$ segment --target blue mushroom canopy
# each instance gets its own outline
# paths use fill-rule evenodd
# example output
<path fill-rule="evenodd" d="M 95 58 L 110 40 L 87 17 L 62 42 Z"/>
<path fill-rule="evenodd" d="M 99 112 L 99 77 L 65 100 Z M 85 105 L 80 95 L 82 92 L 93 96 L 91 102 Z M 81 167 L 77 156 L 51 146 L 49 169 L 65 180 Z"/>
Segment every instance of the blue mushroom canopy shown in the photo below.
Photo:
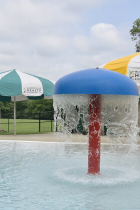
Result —
<path fill-rule="evenodd" d="M 133 80 L 126 76 L 116 72 L 110 70 L 104 69 L 86 69 L 88 70 L 83 70 L 74 72 L 60 78 L 56 83 L 54 89 L 54 94 L 102 94 L 123 95 L 132 95 L 139 96 L 139 93 L 138 88 L 136 84 Z"/>

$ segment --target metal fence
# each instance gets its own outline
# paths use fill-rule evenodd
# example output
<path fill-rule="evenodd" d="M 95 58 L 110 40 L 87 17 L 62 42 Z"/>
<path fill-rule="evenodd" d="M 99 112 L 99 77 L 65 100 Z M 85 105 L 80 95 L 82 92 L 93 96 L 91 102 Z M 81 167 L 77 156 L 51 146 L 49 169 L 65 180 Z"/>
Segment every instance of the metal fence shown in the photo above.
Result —
<path fill-rule="evenodd" d="M 46 112 L 34 113 L 25 113 L 17 112 L 16 121 L 16 133 L 19 134 L 28 134 L 41 133 L 52 132 L 54 128 L 54 112 L 50 111 Z M 0 134 L 6 133 L 9 134 L 13 134 L 14 132 L 14 120 L 13 113 L 3 114 L 1 112 L 0 125 Z"/>

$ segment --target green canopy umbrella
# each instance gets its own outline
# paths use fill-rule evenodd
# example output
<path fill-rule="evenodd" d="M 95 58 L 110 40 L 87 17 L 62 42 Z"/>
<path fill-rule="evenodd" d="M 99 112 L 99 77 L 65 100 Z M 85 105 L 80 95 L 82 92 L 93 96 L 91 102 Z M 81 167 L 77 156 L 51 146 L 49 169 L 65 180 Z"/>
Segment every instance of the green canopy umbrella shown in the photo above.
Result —
<path fill-rule="evenodd" d="M 0 101 L 4 101 L 3 102 L 12 100 L 13 102 L 14 100 L 14 135 L 16 135 L 16 101 L 20 101 L 30 99 L 35 99 L 33 100 L 41 99 L 43 98 L 48 99 L 52 98 L 53 94 L 54 84 L 53 82 L 47 79 L 33 75 L 26 73 L 21 72 L 14 69 L 15 70 L 11 70 L 4 72 L 0 73 Z"/>

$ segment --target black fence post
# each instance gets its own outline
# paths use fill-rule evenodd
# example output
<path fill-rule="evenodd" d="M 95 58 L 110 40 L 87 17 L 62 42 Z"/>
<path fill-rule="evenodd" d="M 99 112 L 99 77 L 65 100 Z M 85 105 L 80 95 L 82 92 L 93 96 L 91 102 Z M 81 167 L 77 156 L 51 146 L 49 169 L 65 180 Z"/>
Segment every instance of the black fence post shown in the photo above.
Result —
<path fill-rule="evenodd" d="M 57 116 L 56 119 L 56 133 L 58 131 L 57 122 Z"/>
<path fill-rule="evenodd" d="M 8 133 L 9 131 L 9 115 L 8 117 Z"/>
<path fill-rule="evenodd" d="M 40 131 L 40 114 L 42 113 L 39 113 L 39 133 Z"/>
<path fill-rule="evenodd" d="M 52 118 L 51 120 L 51 133 L 52 131 Z"/>

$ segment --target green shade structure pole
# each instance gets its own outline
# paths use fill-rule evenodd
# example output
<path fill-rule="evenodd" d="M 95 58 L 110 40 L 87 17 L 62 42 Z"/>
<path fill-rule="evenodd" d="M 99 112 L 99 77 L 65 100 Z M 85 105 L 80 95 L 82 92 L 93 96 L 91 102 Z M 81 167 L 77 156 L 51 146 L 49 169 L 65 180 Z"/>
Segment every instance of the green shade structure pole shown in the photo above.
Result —
<path fill-rule="evenodd" d="M 16 135 L 16 96 L 14 96 L 14 135 Z"/>

